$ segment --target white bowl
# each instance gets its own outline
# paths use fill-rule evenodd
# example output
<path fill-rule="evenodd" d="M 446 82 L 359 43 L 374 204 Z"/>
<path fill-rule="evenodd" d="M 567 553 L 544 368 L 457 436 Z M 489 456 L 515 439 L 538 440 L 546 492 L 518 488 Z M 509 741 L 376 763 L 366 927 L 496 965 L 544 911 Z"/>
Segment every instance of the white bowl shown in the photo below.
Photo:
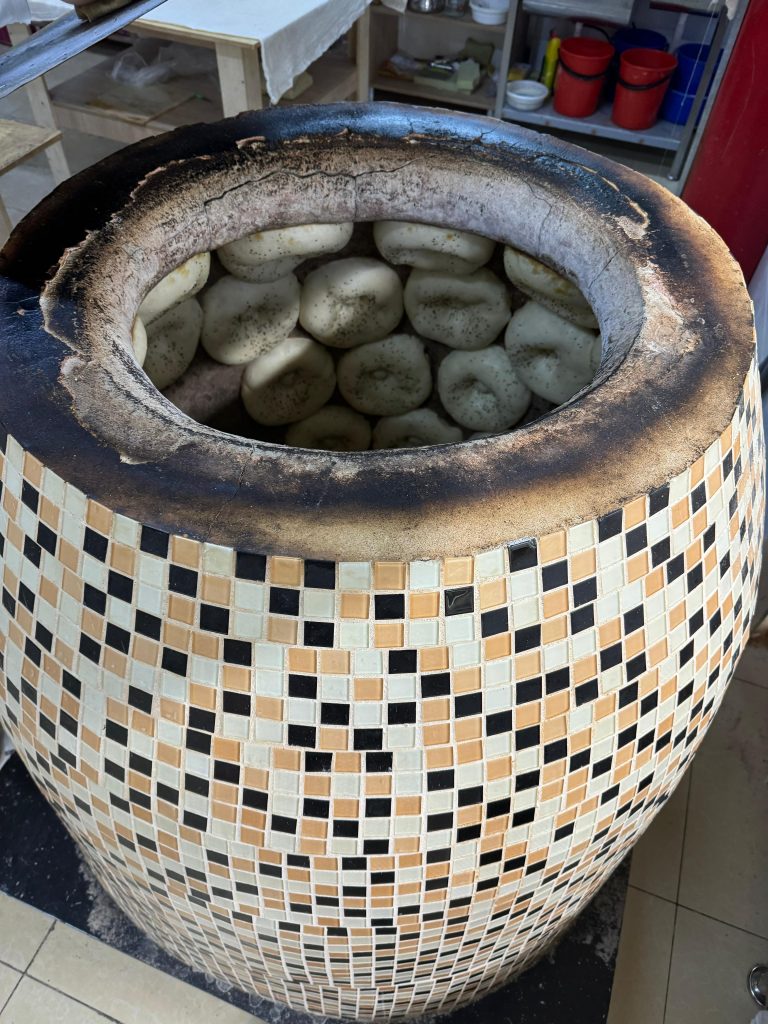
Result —
<path fill-rule="evenodd" d="M 549 91 L 544 84 L 533 80 L 519 80 L 508 83 L 506 90 L 506 98 L 510 105 L 517 109 L 529 111 L 538 109 L 548 97 Z"/>
<path fill-rule="evenodd" d="M 488 25 L 500 25 L 505 23 L 509 9 L 509 0 L 470 0 L 470 7 L 473 20 L 478 23 Z"/>

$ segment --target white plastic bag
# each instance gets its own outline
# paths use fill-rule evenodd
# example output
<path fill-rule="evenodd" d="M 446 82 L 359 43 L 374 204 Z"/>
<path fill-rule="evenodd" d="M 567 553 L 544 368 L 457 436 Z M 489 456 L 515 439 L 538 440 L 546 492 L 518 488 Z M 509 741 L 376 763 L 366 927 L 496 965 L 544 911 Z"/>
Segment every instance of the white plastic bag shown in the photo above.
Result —
<path fill-rule="evenodd" d="M 137 41 L 123 53 L 115 59 L 109 72 L 111 78 L 118 83 L 136 88 L 140 88 L 179 77 L 202 76 L 216 72 L 215 56 L 212 51 L 201 47 L 188 46 L 176 43 L 162 43 L 156 40 L 143 39 Z"/>

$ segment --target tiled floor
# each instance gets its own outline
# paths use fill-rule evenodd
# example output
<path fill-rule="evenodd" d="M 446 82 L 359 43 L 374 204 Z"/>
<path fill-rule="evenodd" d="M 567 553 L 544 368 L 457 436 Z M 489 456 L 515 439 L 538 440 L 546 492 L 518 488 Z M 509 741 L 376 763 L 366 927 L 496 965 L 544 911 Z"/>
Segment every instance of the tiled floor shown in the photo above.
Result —
<path fill-rule="evenodd" d="M 768 963 L 768 650 L 748 650 L 709 733 L 681 785 L 635 849 L 614 982 L 609 1024 L 749 1024 L 758 1011 L 746 989 L 747 972 L 756 962 Z"/>
<path fill-rule="evenodd" d="M 746 976 L 753 963 L 768 961 L 768 652 L 749 652 L 744 658 L 722 708 L 686 779 L 635 849 L 614 986 L 610 1024 L 749 1024 L 757 1010 L 746 991 Z M 209 1024 L 232 1024 L 256 1019 L 0 894 L 0 1024 L 91 1024 L 108 1021 L 130 1024 L 179 1024 L 201 1020 Z M 0 179 L 0 192 L 14 223 L 33 207 L 54 184 L 43 154 Z M 64 143 L 73 173 L 120 147 L 116 143 L 68 131 Z M 18 94 L 0 103 L 0 116 L 31 119 L 25 96 Z M 93 58 L 86 55 L 53 74 L 56 81 L 84 68 Z"/>
<path fill-rule="evenodd" d="M 123 1024 L 189 1024 L 200 1021 L 212 1024 L 260 1024 L 258 1019 L 138 961 L 7 896 L 0 894 L 0 1023 L 6 1024 L 95 1024 L 108 1021 Z"/>

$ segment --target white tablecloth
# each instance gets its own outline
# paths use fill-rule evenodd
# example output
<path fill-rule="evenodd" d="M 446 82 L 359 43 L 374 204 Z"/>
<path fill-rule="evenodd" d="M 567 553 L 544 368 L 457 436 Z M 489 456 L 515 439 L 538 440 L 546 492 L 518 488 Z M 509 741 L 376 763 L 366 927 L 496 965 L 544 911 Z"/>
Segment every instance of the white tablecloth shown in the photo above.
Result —
<path fill-rule="evenodd" d="M 150 14 L 140 19 L 140 23 L 150 29 L 154 25 L 167 25 L 217 35 L 226 35 L 259 43 L 267 92 L 274 103 L 291 87 L 295 77 L 319 57 L 351 26 L 372 0 L 167 0 Z M 33 20 L 49 20 L 73 9 L 61 0 L 0 0 L 0 25 L 17 22 L 28 23 Z"/>

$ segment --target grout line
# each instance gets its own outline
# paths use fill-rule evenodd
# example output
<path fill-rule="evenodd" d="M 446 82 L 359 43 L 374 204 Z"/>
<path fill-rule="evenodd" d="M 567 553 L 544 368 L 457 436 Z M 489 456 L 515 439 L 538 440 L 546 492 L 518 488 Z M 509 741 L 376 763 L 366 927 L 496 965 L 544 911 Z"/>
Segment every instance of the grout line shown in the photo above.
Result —
<path fill-rule="evenodd" d="M 663 1024 L 667 1024 L 667 1013 L 676 936 L 676 930 L 679 911 L 679 897 L 685 849 L 688 819 L 692 788 L 694 783 L 694 776 L 693 765 L 689 769 L 688 787 L 686 796 L 684 820 L 679 862 L 672 936 L 667 973 L 663 1015 L 662 1020 Z"/>
<path fill-rule="evenodd" d="M 21 972 L 16 971 L 18 977 L 11 990 L 6 1000 L 0 1004 L 0 1017 L 2 1017 L 3 1012 L 9 1004 L 13 996 L 24 976 Z"/>
<path fill-rule="evenodd" d="M 58 923 L 56 919 L 53 919 L 42 940 L 33 954 L 22 974 L 23 973 L 25 977 L 43 946 L 47 941 L 52 932 Z"/>
<path fill-rule="evenodd" d="M 762 941 L 768 941 L 768 935 L 764 935 L 750 930 L 727 920 L 722 919 L 692 906 L 682 903 L 678 903 L 668 898 L 633 884 L 629 884 L 627 888 L 632 888 L 644 894 L 658 899 L 722 925 L 729 928 L 736 930 L 743 934 Z"/>
<path fill-rule="evenodd" d="M 648 889 L 646 889 L 633 883 L 629 883 L 628 887 L 659 900 L 677 906 L 675 900 L 661 895 Z"/>
<path fill-rule="evenodd" d="M 68 1001 L 84 1007 L 97 1014 L 110 1024 L 125 1024 L 125 1022 L 120 1020 L 105 1013 L 101 1010 L 66 992 L 36 977 L 24 974 L 29 980 L 57 993 Z"/>
<path fill-rule="evenodd" d="M 110 1016 L 97 1008 L 43 980 L 37 976 L 29 973 L 38 955 L 56 927 L 62 923 L 55 917 L 28 964 L 17 984 L 18 985 L 24 977 L 28 977 L 31 981 L 36 982 L 57 993 L 63 997 L 87 1008 L 98 1014 L 112 1024 L 124 1024 L 116 1018 Z"/>
<path fill-rule="evenodd" d="M 762 691 L 768 691 L 768 683 L 765 684 L 761 683 L 757 683 L 751 680 L 745 679 L 735 675 L 732 682 L 738 682 L 758 689 Z"/>
<path fill-rule="evenodd" d="M 634 883 L 629 883 L 628 887 L 633 888 L 647 895 L 649 895 L 673 905 L 679 905 L 676 899 L 664 896 L 652 890 L 644 888 Z M 687 907 L 684 909 L 692 909 Z"/>
<path fill-rule="evenodd" d="M 672 938 L 670 947 L 669 960 L 667 967 L 667 974 L 665 990 L 664 1005 L 662 1020 L 662 1024 L 667 1024 L 667 1014 L 669 994 L 671 979 L 671 970 L 674 953 L 678 912 L 679 909 L 677 904 L 675 904 Z"/>
<path fill-rule="evenodd" d="M 14 970 L 21 975 L 25 975 L 48 938 L 57 923 L 57 919 L 51 917 L 51 922 L 45 934 L 37 947 L 25 968 L 20 968 L 0 958 L 0 963 Z M 42 916 L 49 917 L 49 915 L 35 907 L 31 904 L 10 895 L 0 890 L 0 896 L 4 895 L 13 900 L 18 900 L 25 908 L 34 910 Z"/>
<path fill-rule="evenodd" d="M 687 831 L 687 827 L 692 790 L 694 782 L 694 768 L 692 764 L 688 770 L 686 782 L 687 789 L 686 790 L 685 809 L 678 867 L 677 882 L 675 893 L 675 903 L 679 904 L 683 865 L 685 857 L 685 851 Z"/>

